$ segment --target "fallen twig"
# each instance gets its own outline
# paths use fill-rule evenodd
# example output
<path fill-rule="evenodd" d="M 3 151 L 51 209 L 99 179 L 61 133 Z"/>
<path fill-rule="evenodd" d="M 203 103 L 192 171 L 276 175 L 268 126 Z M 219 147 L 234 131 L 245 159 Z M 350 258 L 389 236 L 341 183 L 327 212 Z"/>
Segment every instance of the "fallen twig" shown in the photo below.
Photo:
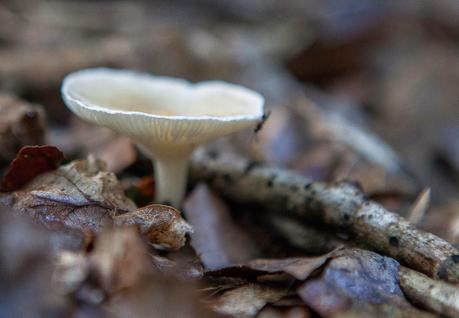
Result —
<path fill-rule="evenodd" d="M 400 284 L 404 292 L 410 300 L 436 313 L 449 317 L 459 317 L 459 289 L 455 286 L 440 281 L 436 281 L 416 271 L 401 266 L 399 273 L 399 278 Z"/>
<path fill-rule="evenodd" d="M 204 180 L 221 193 L 235 201 L 244 202 L 254 202 L 276 211 L 307 221 L 321 222 L 339 229 L 352 235 L 355 240 L 365 241 L 372 249 L 395 258 L 410 267 L 426 274 L 433 278 L 438 278 L 455 283 L 459 282 L 459 251 L 446 241 L 432 234 L 418 230 L 402 217 L 387 210 L 378 204 L 365 198 L 364 194 L 354 185 L 344 182 L 327 184 L 322 182 L 314 182 L 292 171 L 263 166 L 240 158 L 219 158 L 218 154 L 199 151 L 194 156 L 191 168 L 191 177 L 195 180 Z"/>

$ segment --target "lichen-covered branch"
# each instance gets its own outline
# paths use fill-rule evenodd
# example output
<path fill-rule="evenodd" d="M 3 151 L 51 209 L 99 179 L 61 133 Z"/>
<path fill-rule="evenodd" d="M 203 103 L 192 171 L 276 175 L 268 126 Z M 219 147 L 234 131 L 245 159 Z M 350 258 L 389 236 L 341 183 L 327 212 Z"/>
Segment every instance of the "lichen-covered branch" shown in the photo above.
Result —
<path fill-rule="evenodd" d="M 351 235 L 351 239 L 362 241 L 375 250 L 395 258 L 405 265 L 424 273 L 433 278 L 438 278 L 455 283 L 459 283 L 459 251 L 446 241 L 432 234 L 417 229 L 402 217 L 387 210 L 378 204 L 367 199 L 359 188 L 349 183 L 332 183 L 314 182 L 292 171 L 263 166 L 240 158 L 221 157 L 217 154 L 198 151 L 193 158 L 191 168 L 191 180 L 204 180 L 219 192 L 235 201 L 257 203 L 271 210 L 300 219 L 306 222 L 317 222 L 331 226 Z"/>
<path fill-rule="evenodd" d="M 399 274 L 399 279 L 402 289 L 409 299 L 418 304 L 438 314 L 449 317 L 459 317 L 459 290 L 457 287 L 444 282 L 432 280 L 432 279 L 416 271 L 407 268 L 401 267 Z"/>

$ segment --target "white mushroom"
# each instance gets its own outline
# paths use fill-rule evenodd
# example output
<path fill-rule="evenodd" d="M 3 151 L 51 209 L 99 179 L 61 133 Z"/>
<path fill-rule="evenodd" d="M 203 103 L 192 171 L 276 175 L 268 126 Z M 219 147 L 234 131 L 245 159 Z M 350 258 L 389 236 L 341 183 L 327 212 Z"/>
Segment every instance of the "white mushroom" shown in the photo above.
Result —
<path fill-rule="evenodd" d="M 84 70 L 69 74 L 64 80 L 62 86 L 62 95 L 66 105 L 77 115 L 86 120 L 112 129 L 122 134 L 129 136 L 149 155 L 154 159 L 155 176 L 157 184 L 156 202 L 169 202 L 177 207 L 181 204 L 185 189 L 189 157 L 194 149 L 199 145 L 222 136 L 241 130 L 262 120 L 264 99 L 261 95 L 244 87 L 219 81 L 211 81 L 194 84 L 181 79 L 154 76 L 133 71 L 96 68 Z"/>

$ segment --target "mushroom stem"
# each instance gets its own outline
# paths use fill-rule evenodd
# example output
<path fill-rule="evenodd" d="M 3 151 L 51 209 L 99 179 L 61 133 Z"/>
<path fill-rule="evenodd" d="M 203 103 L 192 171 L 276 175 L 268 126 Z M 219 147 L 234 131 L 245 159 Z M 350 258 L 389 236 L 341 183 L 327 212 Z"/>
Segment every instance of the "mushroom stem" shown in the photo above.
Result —
<path fill-rule="evenodd" d="M 156 185 L 156 194 L 155 201 L 166 204 L 171 205 L 175 207 L 179 207 L 182 201 L 185 191 L 188 170 L 189 154 L 173 157 L 161 158 L 155 158 L 154 165 Z"/>

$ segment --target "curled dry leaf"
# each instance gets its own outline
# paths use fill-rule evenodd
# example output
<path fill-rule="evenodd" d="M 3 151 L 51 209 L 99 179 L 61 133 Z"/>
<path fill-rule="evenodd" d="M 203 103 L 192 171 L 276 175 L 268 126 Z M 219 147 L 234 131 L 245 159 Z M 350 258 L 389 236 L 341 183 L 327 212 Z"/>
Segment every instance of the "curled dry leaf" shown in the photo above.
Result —
<path fill-rule="evenodd" d="M 231 218 L 230 211 L 223 201 L 212 192 L 209 189 L 206 184 L 200 183 L 193 191 L 184 204 L 184 214 L 193 226 L 195 230 L 191 235 L 191 244 L 198 254 L 205 268 L 212 270 L 248 261 L 256 255 L 256 250 L 254 245 L 243 231 L 235 224 Z"/>
<path fill-rule="evenodd" d="M 94 249 L 89 256 L 89 260 L 91 269 L 105 291 L 110 293 L 133 286 L 139 283 L 144 275 L 150 273 L 152 269 L 151 262 L 146 246 L 136 230 L 132 227 L 125 227 L 121 228 L 114 228 L 111 230 L 102 232 L 97 239 Z"/>
<path fill-rule="evenodd" d="M 9 162 L 15 157 L 17 152 L 24 146 L 29 145 L 44 144 L 45 117 L 43 109 L 37 105 L 32 105 L 9 95 L 0 94 L 0 162 Z"/>
<path fill-rule="evenodd" d="M 59 254 L 56 262 L 56 266 L 53 279 L 69 293 L 75 293 L 82 301 L 90 303 L 97 303 L 103 300 L 104 296 L 109 296 L 125 288 L 128 288 L 139 284 L 143 276 L 151 272 L 153 268 L 150 259 L 146 245 L 142 240 L 137 230 L 133 227 L 125 227 L 121 228 L 104 229 L 96 239 L 94 249 L 87 254 L 82 252 L 72 252 L 64 251 Z"/>
<path fill-rule="evenodd" d="M 101 162 L 90 156 L 85 160 L 76 160 L 53 171 L 40 175 L 20 190 L 3 196 L 4 202 L 9 201 L 8 205 L 16 209 L 23 214 L 27 214 L 49 227 L 60 226 L 77 229 L 86 232 L 96 232 L 107 222 L 111 222 L 111 217 L 119 212 L 133 211 L 136 207 L 130 200 L 126 198 L 114 174 L 103 170 Z"/>
<path fill-rule="evenodd" d="M 105 171 L 102 163 L 90 155 L 86 160 L 77 160 L 48 173 L 41 174 L 20 190 L 10 193 L 0 195 L 0 202 L 19 211 L 20 213 L 28 215 L 42 223 L 51 229 L 59 229 L 63 228 L 77 230 L 86 233 L 95 233 L 105 226 L 112 224 L 119 225 L 137 225 L 143 234 L 147 236 L 155 246 L 170 249 L 177 249 L 183 246 L 186 239 L 186 235 L 192 231 L 191 227 L 180 215 L 178 211 L 170 207 L 158 205 L 151 205 L 137 210 L 135 204 L 126 197 L 116 177 L 113 173 Z"/>
<path fill-rule="evenodd" d="M 254 260 L 248 263 L 248 267 L 255 270 L 261 271 L 265 271 L 268 273 L 274 273 L 283 272 L 292 276 L 298 280 L 304 280 L 310 276 L 313 271 L 321 267 L 328 260 L 338 253 L 342 250 L 342 248 L 338 248 L 324 255 L 313 257 L 290 258 L 284 259 L 262 259 Z"/>
<path fill-rule="evenodd" d="M 61 161 L 64 159 L 63 154 L 57 147 L 45 145 L 46 146 L 26 146 L 22 148 L 11 163 L 3 178 L 0 187 L 2 191 L 13 191 L 19 189 L 40 174 L 56 169 Z"/>
<path fill-rule="evenodd" d="M 252 283 L 248 283 L 225 292 L 217 298 L 212 307 L 215 311 L 225 314 L 233 315 L 239 317 L 251 317 L 256 315 L 266 304 L 276 302 L 284 296 L 288 294 L 288 289 L 271 287 Z"/>
<path fill-rule="evenodd" d="M 125 214 L 115 216 L 114 219 L 116 225 L 136 225 L 140 227 L 141 233 L 147 236 L 152 244 L 158 248 L 163 248 L 175 250 L 181 248 L 185 243 L 187 234 L 193 232 L 192 228 L 181 216 L 180 212 L 173 207 L 157 204 L 152 204 L 147 206 Z"/>
<path fill-rule="evenodd" d="M 71 297 L 78 301 L 80 311 L 91 305 L 98 317 L 104 312 L 110 317 L 189 317 L 193 318 L 208 317 L 221 317 L 212 312 L 198 300 L 197 286 L 188 281 L 184 281 L 156 272 L 149 255 L 147 247 L 134 227 L 117 228 L 105 229 L 98 237 L 95 243 L 94 249 L 86 254 L 66 252 L 60 256 L 60 261 L 55 274 L 55 278 Z"/>

